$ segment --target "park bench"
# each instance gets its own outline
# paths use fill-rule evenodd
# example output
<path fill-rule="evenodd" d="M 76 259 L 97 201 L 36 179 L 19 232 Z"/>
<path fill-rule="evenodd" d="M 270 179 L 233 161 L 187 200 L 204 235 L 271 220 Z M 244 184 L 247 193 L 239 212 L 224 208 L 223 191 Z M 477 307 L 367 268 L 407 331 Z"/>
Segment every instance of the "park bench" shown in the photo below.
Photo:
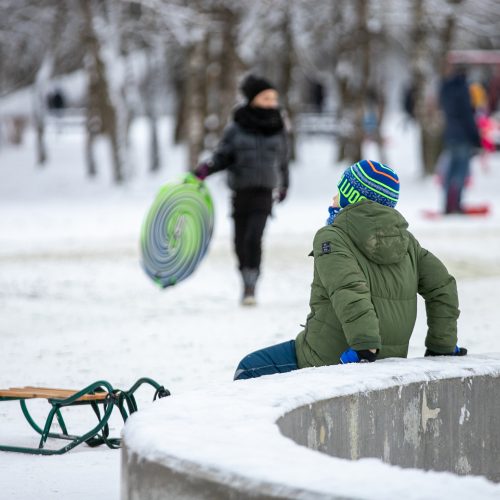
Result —
<path fill-rule="evenodd" d="M 120 448 L 120 438 L 110 437 L 108 422 L 114 409 L 118 409 L 125 423 L 129 415 L 138 410 L 134 393 L 144 384 L 152 386 L 155 391 L 153 399 L 169 396 L 170 392 L 162 386 L 150 378 L 141 378 L 127 391 L 113 388 L 108 381 L 98 381 L 80 390 L 38 387 L 16 387 L 0 391 L 0 401 L 19 401 L 24 416 L 29 424 L 40 436 L 38 447 L 24 447 L 0 444 L 0 451 L 10 451 L 44 455 L 63 454 L 83 442 L 93 447 L 105 444 L 111 448 Z M 91 407 L 97 418 L 97 424 L 82 435 L 70 434 L 61 412 L 62 408 L 78 406 L 87 405 Z M 46 399 L 51 408 L 42 427 L 37 424 L 28 409 L 27 401 L 37 398 Z M 67 440 L 69 443 L 58 449 L 49 449 L 45 447 L 48 438 Z M 55 417 L 62 432 L 50 432 Z"/>

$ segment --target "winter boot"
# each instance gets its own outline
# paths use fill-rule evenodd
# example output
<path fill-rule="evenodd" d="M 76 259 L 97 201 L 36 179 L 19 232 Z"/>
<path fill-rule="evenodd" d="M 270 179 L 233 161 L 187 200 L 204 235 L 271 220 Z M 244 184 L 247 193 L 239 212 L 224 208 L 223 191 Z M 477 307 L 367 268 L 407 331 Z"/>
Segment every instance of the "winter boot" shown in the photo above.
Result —
<path fill-rule="evenodd" d="M 457 214 L 462 213 L 462 209 L 460 206 L 460 193 L 458 188 L 453 184 L 449 189 L 446 197 L 446 201 L 445 214 Z"/>
<path fill-rule="evenodd" d="M 244 290 L 243 295 L 242 301 L 242 305 L 249 306 L 256 305 L 255 292 L 256 283 L 259 276 L 259 269 L 243 268 L 241 271 L 243 279 Z"/>

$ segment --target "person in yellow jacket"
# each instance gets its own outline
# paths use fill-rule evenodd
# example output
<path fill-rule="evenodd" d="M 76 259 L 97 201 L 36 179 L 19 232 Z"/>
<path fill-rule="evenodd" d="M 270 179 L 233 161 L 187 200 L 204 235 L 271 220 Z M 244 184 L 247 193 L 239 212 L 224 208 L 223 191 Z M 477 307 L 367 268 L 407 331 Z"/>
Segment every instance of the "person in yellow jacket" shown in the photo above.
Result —
<path fill-rule="evenodd" d="M 471 103 L 475 113 L 486 113 L 488 108 L 488 97 L 486 91 L 484 87 L 480 82 L 474 81 L 469 86 L 469 91 L 471 99 Z"/>

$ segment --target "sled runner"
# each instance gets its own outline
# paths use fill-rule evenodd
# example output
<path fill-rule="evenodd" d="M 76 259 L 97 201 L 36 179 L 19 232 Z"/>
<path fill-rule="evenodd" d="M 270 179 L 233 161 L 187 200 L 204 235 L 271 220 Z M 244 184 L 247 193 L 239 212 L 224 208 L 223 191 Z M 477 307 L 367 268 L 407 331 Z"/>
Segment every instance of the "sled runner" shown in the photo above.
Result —
<path fill-rule="evenodd" d="M 489 205 L 473 205 L 464 207 L 463 212 L 458 214 L 453 214 L 451 215 L 474 216 L 485 216 L 489 215 L 490 211 Z M 425 218 L 430 219 L 439 219 L 447 215 L 442 212 L 431 210 L 423 210 L 422 213 Z"/>
<path fill-rule="evenodd" d="M 187 174 L 181 182 L 164 184 L 161 188 L 148 213 L 142 225 L 141 238 L 142 266 L 147 275 L 162 288 L 172 286 L 186 278 L 194 271 L 205 255 L 211 239 L 214 223 L 214 211 L 212 199 L 206 185 L 192 174 Z"/>
<path fill-rule="evenodd" d="M 12 388 L 0 391 L 0 401 L 19 401 L 24 416 L 31 427 L 41 436 L 38 447 L 23 447 L 8 445 L 0 445 L 0 451 L 8 451 L 44 455 L 62 454 L 84 442 L 93 447 L 105 444 L 110 448 L 120 448 L 120 438 L 109 437 L 109 429 L 108 422 L 115 407 L 118 409 L 125 423 L 129 415 L 137 411 L 137 404 L 134 394 L 143 383 L 151 386 L 156 390 L 153 400 L 171 395 L 169 391 L 150 378 L 141 378 L 127 391 L 115 389 L 106 381 L 98 381 L 79 391 L 68 389 L 33 387 Z M 61 412 L 62 408 L 86 405 L 91 407 L 97 418 L 98 424 L 83 435 L 75 435 L 69 434 L 67 426 Z M 37 424 L 28 410 L 27 401 L 35 398 L 46 399 L 51 408 L 45 421 L 43 428 Z M 48 438 L 67 440 L 69 443 L 58 449 L 46 449 L 45 445 Z M 55 417 L 62 432 L 50 432 Z"/>

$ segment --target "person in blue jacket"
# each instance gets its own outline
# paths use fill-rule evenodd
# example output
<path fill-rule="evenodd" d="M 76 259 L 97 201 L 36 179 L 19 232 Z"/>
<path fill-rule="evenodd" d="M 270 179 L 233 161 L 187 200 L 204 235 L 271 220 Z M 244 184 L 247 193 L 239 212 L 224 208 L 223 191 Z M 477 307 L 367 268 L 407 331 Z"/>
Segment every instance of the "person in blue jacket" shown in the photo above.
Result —
<path fill-rule="evenodd" d="M 469 164 L 475 149 L 480 147 L 480 136 L 477 128 L 466 78 L 465 68 L 461 66 L 450 66 L 440 88 L 440 104 L 444 114 L 445 124 L 444 135 L 445 149 L 448 153 L 449 163 L 444 179 L 445 199 L 445 214 L 463 213 L 462 194 L 466 179 L 469 174 Z"/>

